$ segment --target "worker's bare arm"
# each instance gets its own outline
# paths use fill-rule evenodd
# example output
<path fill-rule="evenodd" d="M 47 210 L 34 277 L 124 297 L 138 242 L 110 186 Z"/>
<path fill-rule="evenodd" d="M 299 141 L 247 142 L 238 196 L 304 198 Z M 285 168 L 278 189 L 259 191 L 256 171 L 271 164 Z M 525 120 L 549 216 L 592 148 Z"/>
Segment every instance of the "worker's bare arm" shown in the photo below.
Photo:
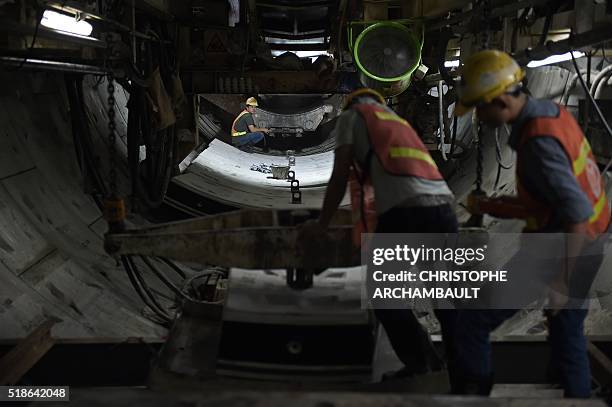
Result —
<path fill-rule="evenodd" d="M 342 145 L 335 150 L 335 157 L 333 171 L 327 188 L 322 210 L 319 218 L 319 222 L 322 226 L 327 227 L 332 217 L 336 211 L 340 203 L 346 192 L 346 188 L 349 176 L 352 154 L 352 145 Z"/>
<path fill-rule="evenodd" d="M 267 128 L 260 128 L 253 125 L 248 125 L 249 132 L 261 132 L 268 133 L 271 131 Z"/>
<path fill-rule="evenodd" d="M 566 249 L 566 254 L 567 258 L 565 263 L 566 265 L 566 278 L 568 281 L 574 269 L 576 261 L 589 239 L 587 234 L 588 226 L 588 221 L 580 223 L 565 224 L 564 229 L 566 233 L 567 244 Z"/>

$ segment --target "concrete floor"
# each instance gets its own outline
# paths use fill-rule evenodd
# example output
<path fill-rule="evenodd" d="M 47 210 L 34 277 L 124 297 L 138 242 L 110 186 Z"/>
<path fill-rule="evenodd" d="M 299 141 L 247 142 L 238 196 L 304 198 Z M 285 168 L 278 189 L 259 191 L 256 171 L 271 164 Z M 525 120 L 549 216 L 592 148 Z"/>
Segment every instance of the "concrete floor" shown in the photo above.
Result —
<path fill-rule="evenodd" d="M 157 393 L 141 388 L 97 388 L 93 389 L 72 389 L 70 396 L 71 401 L 69 405 L 77 407 L 95 407 L 112 405 L 116 407 L 187 407 L 264 407 L 332 407 L 448 407 L 452 406 L 467 407 L 544 407 L 552 406 L 559 407 L 603 407 L 607 405 L 601 400 L 568 400 L 557 398 L 541 398 L 531 395 L 508 397 L 492 398 L 476 397 L 412 395 L 388 393 L 382 394 L 371 393 L 323 392 L 214 392 L 205 394 L 201 393 Z M 58 403 L 44 402 L 44 406 L 67 405 Z"/>

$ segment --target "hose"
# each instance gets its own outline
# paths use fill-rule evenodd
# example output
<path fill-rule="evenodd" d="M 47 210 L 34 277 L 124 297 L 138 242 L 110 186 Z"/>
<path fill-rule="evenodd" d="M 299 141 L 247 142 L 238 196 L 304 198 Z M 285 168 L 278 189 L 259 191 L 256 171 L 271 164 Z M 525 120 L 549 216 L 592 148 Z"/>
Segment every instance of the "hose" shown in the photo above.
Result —
<path fill-rule="evenodd" d="M 587 91 L 592 95 L 595 95 L 595 93 L 598 87 L 600 82 L 608 73 L 612 71 L 612 65 L 608 65 L 602 69 L 594 79 L 592 84 L 591 85 L 590 89 L 586 90 Z"/>
<path fill-rule="evenodd" d="M 608 71 L 602 78 L 598 83 L 598 85 L 595 89 L 595 91 L 593 94 L 594 99 L 598 99 L 600 96 L 601 92 L 608 82 L 610 78 L 612 75 L 612 71 Z"/>

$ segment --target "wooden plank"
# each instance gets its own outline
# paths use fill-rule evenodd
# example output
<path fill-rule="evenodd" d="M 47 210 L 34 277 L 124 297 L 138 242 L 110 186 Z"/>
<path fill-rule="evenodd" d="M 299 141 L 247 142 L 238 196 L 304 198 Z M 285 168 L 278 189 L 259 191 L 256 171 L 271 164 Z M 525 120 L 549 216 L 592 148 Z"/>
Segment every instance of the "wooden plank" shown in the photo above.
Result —
<path fill-rule="evenodd" d="M 612 362 L 596 345 L 589 341 L 587 344 L 587 349 L 591 364 L 591 376 L 603 387 L 608 388 L 612 388 Z"/>
<path fill-rule="evenodd" d="M 45 355 L 55 342 L 50 333 L 51 329 L 57 322 L 61 322 L 61 320 L 53 317 L 46 320 L 20 343 L 0 359 L 0 385 L 14 385 Z"/>

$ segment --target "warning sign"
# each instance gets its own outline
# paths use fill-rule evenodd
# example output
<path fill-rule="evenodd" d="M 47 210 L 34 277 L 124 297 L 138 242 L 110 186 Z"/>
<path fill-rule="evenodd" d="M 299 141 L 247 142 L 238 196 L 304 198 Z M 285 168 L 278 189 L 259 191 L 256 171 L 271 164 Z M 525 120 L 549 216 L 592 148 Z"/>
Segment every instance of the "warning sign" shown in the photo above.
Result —
<path fill-rule="evenodd" d="M 207 31 L 205 34 L 205 41 L 206 45 L 205 49 L 207 53 L 227 53 L 226 40 L 227 42 L 226 34 L 218 31 Z"/>

